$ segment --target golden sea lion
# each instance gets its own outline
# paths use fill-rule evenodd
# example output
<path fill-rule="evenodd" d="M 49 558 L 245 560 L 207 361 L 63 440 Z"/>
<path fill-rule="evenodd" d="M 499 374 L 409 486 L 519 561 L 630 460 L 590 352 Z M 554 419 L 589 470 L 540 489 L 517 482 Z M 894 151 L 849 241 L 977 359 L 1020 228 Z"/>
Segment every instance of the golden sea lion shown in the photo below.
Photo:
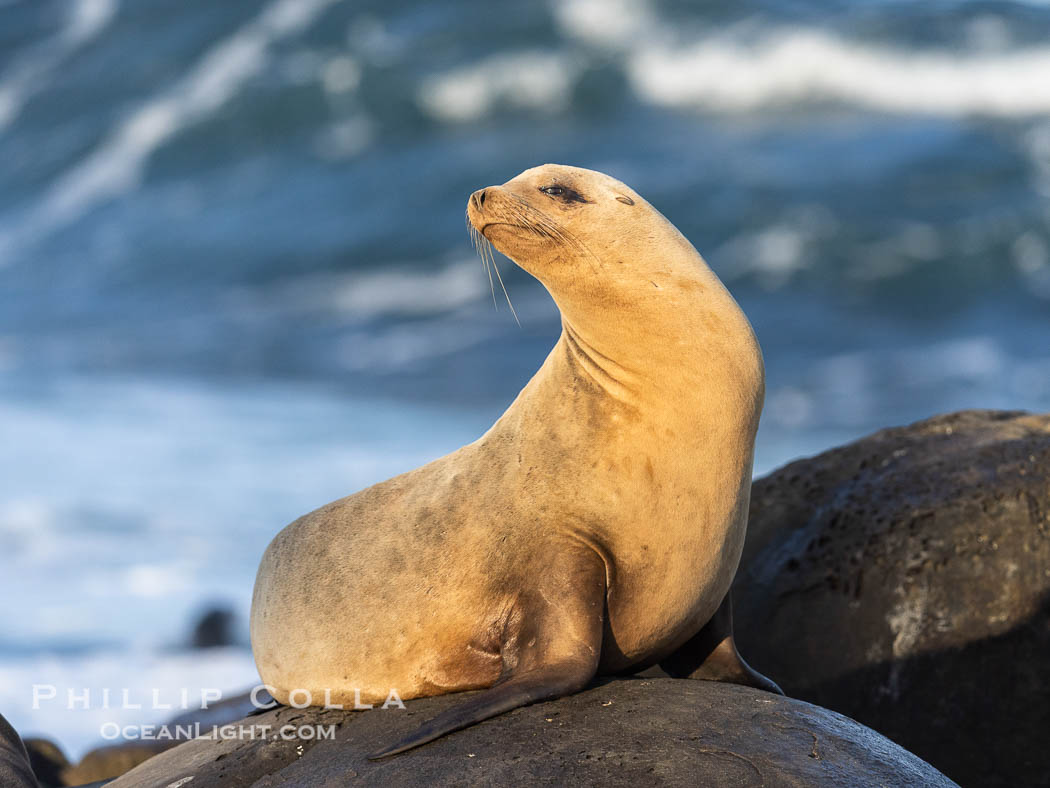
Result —
<path fill-rule="evenodd" d="M 550 292 L 562 315 L 563 333 L 542 366 L 498 421 L 478 440 L 438 460 L 318 509 L 281 530 L 263 555 L 250 614 L 252 644 L 259 673 L 279 701 L 324 703 L 383 702 L 393 688 L 401 698 L 486 689 L 373 757 L 393 754 L 525 704 L 578 691 L 597 674 L 638 670 L 659 663 L 673 675 L 726 680 L 777 689 L 740 659 L 733 644 L 728 594 L 741 552 L 747 519 L 754 441 L 764 394 L 764 365 L 753 330 L 735 301 L 686 238 L 633 190 L 605 174 L 573 167 L 546 164 L 469 197 L 467 215 L 474 232 L 539 280 Z"/>

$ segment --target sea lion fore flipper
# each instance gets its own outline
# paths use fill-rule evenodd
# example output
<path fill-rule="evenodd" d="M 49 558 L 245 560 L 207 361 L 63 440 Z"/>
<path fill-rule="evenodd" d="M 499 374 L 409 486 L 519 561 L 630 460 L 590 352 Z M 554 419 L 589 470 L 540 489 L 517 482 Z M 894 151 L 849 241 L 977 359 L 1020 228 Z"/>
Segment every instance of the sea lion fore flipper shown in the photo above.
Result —
<path fill-rule="evenodd" d="M 684 678 L 720 681 L 750 686 L 783 695 L 782 691 L 777 684 L 748 665 L 737 650 L 733 634 L 731 594 L 727 593 L 714 616 L 696 635 L 659 663 L 660 668 L 673 678 Z"/>
<path fill-rule="evenodd" d="M 570 551 L 561 555 L 555 565 L 543 568 L 543 579 L 522 600 L 505 636 L 503 651 L 505 672 L 499 683 L 460 705 L 437 716 L 395 744 L 369 755 L 372 760 L 400 753 L 519 707 L 568 695 L 585 687 L 596 674 L 601 648 L 606 580 L 606 566 L 595 553 Z"/>

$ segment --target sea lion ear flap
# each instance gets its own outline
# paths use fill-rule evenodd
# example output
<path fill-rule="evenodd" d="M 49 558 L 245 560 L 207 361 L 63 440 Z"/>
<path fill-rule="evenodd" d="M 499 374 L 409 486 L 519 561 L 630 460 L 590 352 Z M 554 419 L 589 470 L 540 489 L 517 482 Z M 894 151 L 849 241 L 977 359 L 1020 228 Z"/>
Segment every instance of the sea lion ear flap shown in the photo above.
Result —
<path fill-rule="evenodd" d="M 634 205 L 634 201 L 631 198 L 621 195 L 616 197 L 616 200 L 624 204 L 629 205 Z"/>

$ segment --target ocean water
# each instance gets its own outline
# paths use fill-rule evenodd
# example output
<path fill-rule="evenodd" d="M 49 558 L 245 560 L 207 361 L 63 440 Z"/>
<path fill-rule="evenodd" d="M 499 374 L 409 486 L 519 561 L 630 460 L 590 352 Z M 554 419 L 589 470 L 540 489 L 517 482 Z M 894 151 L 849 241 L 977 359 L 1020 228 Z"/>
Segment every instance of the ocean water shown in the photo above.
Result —
<path fill-rule="evenodd" d="M 880 428 L 963 407 L 1050 409 L 1050 2 L 862 0 L 747 0 L 729 5 L 661 0 L 567 0 L 544 3 L 294 0 L 1 0 L 0 27 L 0 593 L 9 600 L 0 633 L 0 709 L 22 732 L 50 734 L 75 756 L 98 741 L 102 721 L 156 722 L 172 711 L 98 709 L 99 693 L 245 688 L 257 680 L 246 644 L 200 654 L 182 648 L 196 615 L 211 603 L 235 610 L 243 637 L 257 559 L 274 533 L 301 513 L 470 442 L 494 420 L 541 362 L 559 332 L 557 312 L 542 287 L 506 260 L 498 261 L 521 325 L 493 295 L 463 226 L 469 192 L 549 160 L 601 169 L 631 184 L 684 231 L 728 285 L 755 325 L 767 362 L 768 397 L 757 446 L 756 473 Z M 55 685 L 60 700 L 32 709 L 32 684 Z M 65 709 L 69 689 L 96 693 L 88 711 Z"/>

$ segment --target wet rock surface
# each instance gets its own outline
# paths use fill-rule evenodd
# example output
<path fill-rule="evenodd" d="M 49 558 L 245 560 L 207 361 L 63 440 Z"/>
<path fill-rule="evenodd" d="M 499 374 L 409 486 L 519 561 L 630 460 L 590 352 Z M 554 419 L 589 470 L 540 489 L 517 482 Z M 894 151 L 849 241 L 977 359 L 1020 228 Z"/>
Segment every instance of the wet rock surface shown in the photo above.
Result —
<path fill-rule="evenodd" d="M 967 786 L 1050 785 L 1050 623 L 1050 415 L 971 411 L 937 417 L 908 427 L 881 431 L 850 445 L 784 467 L 754 484 L 748 538 L 734 590 L 738 644 L 749 663 L 778 682 L 789 695 L 834 709 L 876 729 Z"/>
<path fill-rule="evenodd" d="M 621 679 L 602 683 L 573 696 L 519 709 L 398 756 L 370 763 L 367 754 L 398 738 L 438 712 L 462 702 L 463 695 L 409 701 L 406 708 L 359 712 L 282 708 L 244 719 L 244 725 L 292 726 L 335 725 L 335 740 L 277 739 L 196 740 L 162 753 L 110 784 L 114 788 L 162 788 L 191 776 L 193 788 L 212 788 L 371 785 L 590 785 L 613 786 L 664 785 L 777 786 L 947 786 L 953 784 L 926 763 L 878 734 L 838 714 L 798 701 L 743 687 L 710 682 L 667 679 Z"/>

